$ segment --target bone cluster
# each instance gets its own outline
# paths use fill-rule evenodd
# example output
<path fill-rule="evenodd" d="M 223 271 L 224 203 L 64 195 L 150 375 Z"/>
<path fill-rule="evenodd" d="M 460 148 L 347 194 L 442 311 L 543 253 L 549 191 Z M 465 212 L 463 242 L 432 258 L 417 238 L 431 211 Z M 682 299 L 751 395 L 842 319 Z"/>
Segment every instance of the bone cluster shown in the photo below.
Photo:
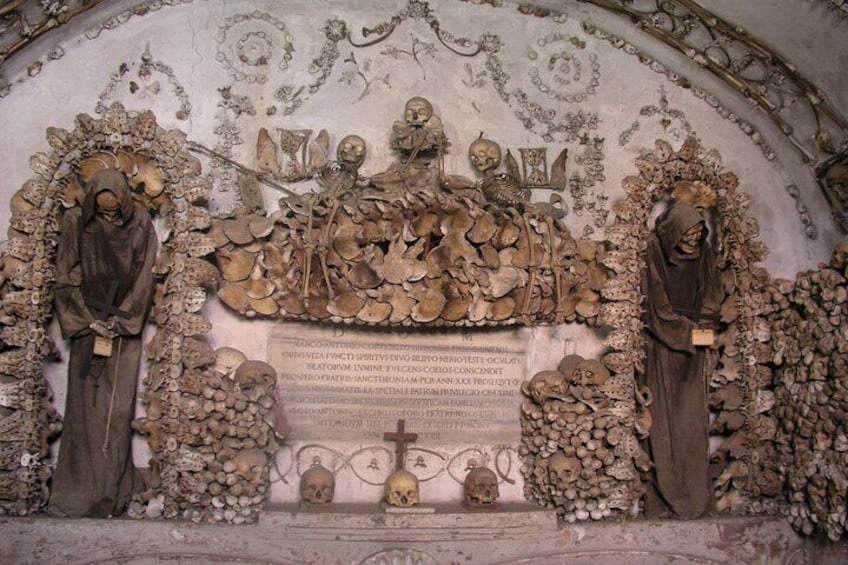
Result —
<path fill-rule="evenodd" d="M 272 460 L 277 448 L 277 433 L 286 434 L 287 426 L 274 396 L 276 373 L 267 363 L 247 360 L 240 351 L 225 347 L 215 351 L 202 342 L 189 338 L 183 359 L 185 367 L 176 387 L 153 387 L 146 395 L 147 416 L 133 422 L 133 428 L 147 436 L 151 452 L 149 489 L 135 498 L 128 511 L 132 517 L 180 517 L 199 522 L 227 522 L 237 524 L 255 521 L 270 489 L 269 474 Z M 159 364 L 149 380 L 168 379 L 160 373 L 169 369 Z"/>
<path fill-rule="evenodd" d="M 269 216 L 244 215 L 216 221 L 212 232 L 222 279 L 218 295 L 227 306 L 245 315 L 368 325 L 478 326 L 584 321 L 594 324 L 600 308 L 600 290 L 606 280 L 606 272 L 599 262 L 603 247 L 589 240 L 574 240 L 559 220 L 426 189 L 397 193 L 365 188 L 329 198 L 312 195 L 292 197 L 282 203 L 282 208 Z"/>
<path fill-rule="evenodd" d="M 57 228 L 57 213 L 51 206 L 50 182 L 53 177 L 51 167 L 41 167 L 42 162 L 52 162 L 55 156 L 40 154 L 33 162 L 36 176 L 28 180 L 13 196 L 10 204 L 11 216 L 7 245 L 0 259 L 0 514 L 22 515 L 37 511 L 48 497 L 47 482 L 51 474 L 48 439 L 62 429 L 57 414 L 50 407 L 50 393 L 41 371 L 41 359 L 53 352 L 53 345 L 45 331 L 52 311 L 52 282 L 54 278 L 53 259 Z"/>
<path fill-rule="evenodd" d="M 611 515 L 630 511 L 643 492 L 639 472 L 648 470 L 651 462 L 639 445 L 637 434 L 649 427 L 649 413 L 643 410 L 637 419 L 635 380 L 627 375 L 611 375 L 602 363 L 569 354 L 560 364 L 559 369 L 537 373 L 523 388 L 526 397 L 521 408 L 522 441 L 519 452 L 523 460 L 522 472 L 525 478 L 525 496 L 545 507 L 555 508 L 561 520 L 569 523 L 588 520 L 600 520 Z"/>
<path fill-rule="evenodd" d="M 795 528 L 807 534 L 822 530 L 833 541 L 843 540 L 846 530 L 846 495 L 848 491 L 848 351 L 848 284 L 846 267 L 847 239 L 837 246 L 828 266 L 823 264 L 820 269 L 800 273 L 795 281 L 777 280 L 769 287 L 771 301 L 768 307 L 769 355 L 763 364 L 774 369 L 775 411 L 780 423 L 775 438 L 785 476 L 789 499 L 789 519 Z"/>

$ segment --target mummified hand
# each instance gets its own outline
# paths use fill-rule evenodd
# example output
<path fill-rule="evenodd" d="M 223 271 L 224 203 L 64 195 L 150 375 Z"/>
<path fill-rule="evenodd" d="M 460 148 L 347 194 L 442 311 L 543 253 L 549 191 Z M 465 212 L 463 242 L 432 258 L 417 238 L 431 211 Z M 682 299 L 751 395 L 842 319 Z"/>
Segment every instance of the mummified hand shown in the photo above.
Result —
<path fill-rule="evenodd" d="M 89 325 L 89 328 L 93 331 L 99 336 L 105 337 L 111 339 L 117 337 L 118 335 L 114 330 L 114 322 L 105 322 L 100 320 L 96 320 Z"/>

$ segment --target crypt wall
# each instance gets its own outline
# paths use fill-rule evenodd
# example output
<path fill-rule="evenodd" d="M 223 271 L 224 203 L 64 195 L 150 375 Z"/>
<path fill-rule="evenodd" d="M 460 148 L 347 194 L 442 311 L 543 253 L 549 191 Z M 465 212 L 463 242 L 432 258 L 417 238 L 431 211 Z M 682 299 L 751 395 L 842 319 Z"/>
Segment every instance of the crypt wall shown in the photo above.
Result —
<path fill-rule="evenodd" d="M 294 180 L 294 167 L 307 165 L 309 142 L 326 129 L 331 156 L 342 137 L 354 133 L 365 139 L 369 148 L 360 172 L 369 177 L 387 169 L 396 158 L 391 145 L 392 123 L 403 119 L 404 103 L 414 95 L 429 99 L 450 143 L 444 157 L 444 173 L 475 178 L 466 149 L 482 133 L 521 160 L 521 149 L 545 147 L 548 172 L 561 149 L 568 149 L 565 189 L 533 188 L 531 200 L 563 213 L 560 221 L 576 239 L 601 241 L 616 218 L 612 205 L 627 198 L 624 178 L 640 174 L 636 161 L 663 139 L 676 151 L 694 136 L 702 156 L 713 149 L 720 155 L 718 168 L 738 175 L 738 191 L 751 197 L 746 214 L 759 223 L 758 238 L 771 251 L 760 262 L 773 278 L 790 278 L 827 260 L 842 235 L 805 155 L 817 164 L 827 159 L 801 125 L 797 131 L 802 150 L 756 107 L 687 58 L 628 26 L 621 18 L 590 3 L 562 2 L 557 12 L 448 0 L 425 2 L 340 3 L 110 2 L 88 12 L 19 53 L 3 71 L 8 82 L 0 103 L 0 145 L 6 148 L 2 197 L 9 199 L 31 175 L 30 156 L 51 150 L 44 136 L 48 126 L 74 131 L 78 113 L 102 119 L 115 102 L 132 114 L 151 109 L 160 127 L 184 132 L 211 186 L 207 204 L 213 216 L 231 217 L 244 202 L 245 188 L 226 159 L 274 177 L 256 143 L 263 127 L 278 146 L 288 134 L 310 132 L 292 152 L 277 152 L 276 184 L 298 195 L 323 189 L 314 179 Z M 282 373 L 278 394 L 293 427 L 271 470 L 271 502 L 296 502 L 298 475 L 317 459 L 337 472 L 337 501 L 375 501 L 392 462 L 391 447 L 380 440 L 402 413 L 420 410 L 407 419 L 408 430 L 422 433 L 408 460 L 429 476 L 421 491 L 433 502 L 456 500 L 469 459 L 498 469 L 503 501 L 525 499 L 519 454 L 521 383 L 540 371 L 555 368 L 567 353 L 600 358 L 608 330 L 577 321 L 523 325 L 516 315 L 513 324 L 477 329 L 486 323 L 424 329 L 412 327 L 368 328 L 368 324 L 316 324 L 238 315 L 211 294 L 200 312 L 213 326 L 203 339 L 213 347 L 234 347 L 251 359 L 268 360 Z M 504 378 L 501 385 L 447 382 L 398 386 L 388 362 L 379 369 L 358 368 L 325 353 L 328 343 L 361 365 L 390 353 L 400 368 L 414 351 L 431 366 L 456 370 L 486 367 Z M 340 371 L 370 377 L 370 393 L 359 393 L 357 407 L 365 406 L 369 395 L 395 398 L 390 408 L 341 435 L 337 428 L 361 422 L 360 413 L 339 404 L 339 414 L 308 415 L 322 403 L 308 398 L 319 394 L 337 399 L 348 393 L 326 390 Z M 408 398 L 410 389 L 433 401 L 445 390 L 452 399 L 477 387 L 503 393 L 504 403 L 461 410 L 427 410 Z M 296 399 L 287 395 L 286 378 L 294 379 L 294 352 L 312 352 L 328 366 L 295 365 L 314 385 L 288 381 L 300 391 Z M 60 411 L 64 401 L 65 365 L 49 361 L 45 370 Z M 257 183 L 267 215 L 286 208 L 284 190 Z M 507 421 L 512 410 L 516 425 L 481 432 L 468 424 L 476 420 Z M 829 17 L 824 9 L 809 8 L 811 16 L 798 25 L 804 30 Z M 143 439 L 136 441 L 136 462 L 144 467 L 150 455 Z M 836 88 L 830 102 L 843 109 L 848 105 L 843 90 Z M 802 102 L 789 103 L 785 110 L 803 123 Z M 164 213 L 156 222 L 163 240 L 170 227 Z M 839 79 L 821 72 L 815 78 L 829 86 Z M 11 211 L 1 209 L 0 225 L 10 225 Z M 844 144 L 844 132 L 836 128 L 833 143 Z M 63 350 L 59 333 L 51 326 L 50 334 Z M 435 361 L 449 351 L 455 360 Z M 811 55 L 799 48 L 799 63 Z"/>

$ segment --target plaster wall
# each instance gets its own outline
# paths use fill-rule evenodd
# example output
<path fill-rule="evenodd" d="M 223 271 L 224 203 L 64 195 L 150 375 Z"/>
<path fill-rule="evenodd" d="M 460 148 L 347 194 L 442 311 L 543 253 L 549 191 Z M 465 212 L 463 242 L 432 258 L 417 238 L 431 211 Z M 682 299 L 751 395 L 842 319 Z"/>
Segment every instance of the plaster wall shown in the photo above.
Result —
<path fill-rule="evenodd" d="M 346 1 L 227 2 L 214 0 L 179 3 L 109 2 L 20 54 L 20 58 L 61 48 L 61 56 L 37 69 L 20 68 L 11 92 L 0 101 L 0 146 L 6 148 L 0 197 L 7 200 L 30 175 L 29 157 L 49 149 L 43 134 L 49 125 L 72 130 L 77 113 L 96 115 L 115 101 L 132 111 L 152 109 L 162 127 L 182 129 L 189 139 L 255 168 L 255 139 L 260 128 L 328 130 L 331 149 L 345 134 L 361 134 L 370 148 L 362 170 L 369 175 L 385 170 L 394 159 L 389 144 L 392 123 L 402 118 L 404 102 L 416 94 L 430 99 L 452 145 L 445 159 L 445 172 L 474 177 L 465 150 L 481 132 L 518 156 L 519 148 L 546 147 L 549 164 L 563 147 L 569 149 L 568 174 L 584 180 L 585 192 L 578 197 L 568 189 L 562 195 L 569 211 L 564 220 L 576 237 L 603 238 L 603 225 L 612 203 L 624 197 L 621 179 L 636 172 L 634 160 L 658 138 L 680 147 L 687 135 L 697 135 L 704 147 L 719 149 L 725 169 L 736 173 L 752 202 L 748 213 L 760 223 L 761 238 L 772 251 L 764 265 L 774 277 L 787 277 L 825 260 L 840 236 L 809 172 L 770 123 L 687 60 L 674 55 L 623 26 L 621 19 L 576 2 L 556 2 L 559 14 L 540 17 L 520 13 L 511 1 L 498 8 L 455 0 L 358 2 Z M 564 354 L 574 352 L 590 357 L 600 354 L 602 331 L 575 325 L 516 329 L 528 341 L 526 375 L 555 366 Z M 758 128 L 776 157 L 770 160 L 748 134 L 700 98 L 639 62 L 636 56 L 584 31 L 584 20 L 625 37 L 704 88 L 714 88 L 722 104 Z M 266 360 L 269 330 L 274 322 L 242 319 L 212 300 L 203 313 L 215 324 L 209 342 L 239 348 L 250 358 Z M 277 502 L 296 501 L 299 442 L 295 436 L 280 454 L 273 498 Z M 227 214 L 237 205 L 236 176 L 203 156 L 204 172 L 214 179 L 213 212 Z M 359 482 L 349 473 L 336 497 L 345 502 L 373 501 L 380 488 Z M 360 31 L 392 20 L 400 18 L 391 36 L 364 48 L 333 35 L 342 21 L 358 45 L 380 36 Z M 444 474 L 433 481 L 433 501 L 456 500 L 461 485 Z M 64 404 L 65 364 L 56 362 L 47 369 L 58 407 Z M 506 500 L 523 499 L 516 453 L 508 479 L 502 486 Z M 490 454 L 492 446 L 469 446 L 458 439 L 455 445 L 429 446 L 449 458 L 467 447 L 478 447 Z M 798 211 L 799 204 L 812 216 L 818 238 L 808 236 Z M 337 443 L 328 438 L 324 448 L 347 454 L 366 446 Z M 263 196 L 269 212 L 276 208 L 281 192 L 263 186 Z M 809 62 L 826 33 L 798 53 L 802 62 Z M 475 49 L 453 39 L 484 40 L 491 50 L 473 54 Z M 312 181 L 285 185 L 298 194 L 319 189 Z M 435 36 L 433 21 L 446 34 L 445 43 L 468 56 L 453 53 Z M 137 443 L 136 461 L 143 466 L 147 457 L 142 442 Z M 551 191 L 535 190 L 533 201 L 548 202 Z M 739 17 L 756 26 L 747 3 Z M 792 183 L 801 187 L 797 200 L 785 188 Z M 836 75 L 822 70 L 821 80 L 838 83 Z M 0 209 L 0 225 L 8 225 L 9 210 Z M 497 61 L 508 78 L 495 79 Z M 717 9 L 729 10 L 728 3 L 715 2 Z M 582 198 L 584 211 L 574 211 Z"/>

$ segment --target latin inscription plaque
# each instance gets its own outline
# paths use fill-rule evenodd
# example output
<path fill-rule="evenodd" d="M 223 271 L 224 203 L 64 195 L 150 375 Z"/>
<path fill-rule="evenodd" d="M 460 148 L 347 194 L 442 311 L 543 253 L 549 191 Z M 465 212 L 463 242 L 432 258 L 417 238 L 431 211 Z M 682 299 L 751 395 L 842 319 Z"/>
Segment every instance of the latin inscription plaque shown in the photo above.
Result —
<path fill-rule="evenodd" d="M 292 431 L 291 438 L 299 440 L 380 440 L 385 431 L 393 429 L 399 419 L 405 419 L 407 429 L 418 433 L 421 441 L 517 443 L 520 437 L 519 410 L 521 400 L 520 383 L 525 379 L 526 343 L 516 330 L 460 334 L 370 331 L 353 328 L 324 328 L 300 324 L 285 324 L 274 327 L 269 338 L 269 361 L 278 372 L 278 392 Z"/>

